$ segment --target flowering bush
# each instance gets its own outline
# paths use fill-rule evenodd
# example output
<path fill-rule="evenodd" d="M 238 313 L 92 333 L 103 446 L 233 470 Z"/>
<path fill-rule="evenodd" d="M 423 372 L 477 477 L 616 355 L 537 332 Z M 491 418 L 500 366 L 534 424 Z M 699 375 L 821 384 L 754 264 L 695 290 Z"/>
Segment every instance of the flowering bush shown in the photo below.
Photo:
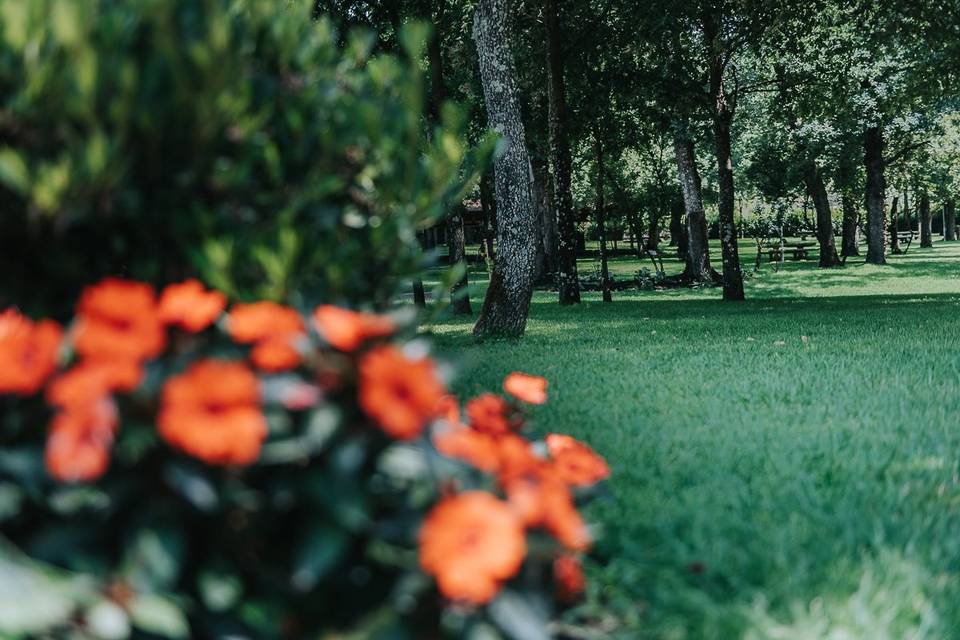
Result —
<path fill-rule="evenodd" d="M 207 636 L 302 637 L 324 631 L 350 631 L 365 637 L 401 632 L 417 637 L 500 629 L 516 637 L 542 637 L 554 603 L 570 603 L 585 587 L 578 557 L 590 548 L 591 534 L 574 501 L 610 474 L 605 462 L 586 445 L 559 434 L 534 444 L 522 436 L 529 406 L 547 402 L 546 380 L 515 372 L 503 382 L 504 395 L 489 393 L 462 404 L 446 391 L 443 366 L 430 359 L 422 342 L 403 340 L 404 319 L 321 306 L 307 315 L 272 302 L 234 304 L 195 280 L 167 286 L 158 296 L 148 284 L 109 278 L 83 291 L 70 326 L 28 319 L 13 309 L 0 314 L 0 393 L 5 394 L 0 433 L 0 520 L 6 540 L 0 543 L 0 634 L 77 633 L 112 639 L 142 632 L 168 637 Z M 4 605 L 6 592 L 15 583 L 17 606 Z"/>

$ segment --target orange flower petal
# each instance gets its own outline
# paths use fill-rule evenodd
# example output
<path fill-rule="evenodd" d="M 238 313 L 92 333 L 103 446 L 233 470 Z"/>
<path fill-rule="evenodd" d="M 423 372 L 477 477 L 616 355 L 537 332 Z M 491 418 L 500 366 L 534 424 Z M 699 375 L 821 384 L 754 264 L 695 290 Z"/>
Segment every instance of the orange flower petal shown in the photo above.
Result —
<path fill-rule="evenodd" d="M 503 387 L 506 392 L 516 398 L 524 402 L 531 404 L 544 404 L 547 400 L 547 392 L 548 382 L 544 377 L 533 376 L 518 372 L 514 372 L 507 376 L 503 383 Z"/>
<path fill-rule="evenodd" d="M 351 352 L 356 350 L 366 341 L 371 339 L 389 336 L 396 330 L 393 320 L 388 317 L 356 312 L 329 305 L 324 305 L 319 307 L 314 311 L 313 320 L 315 326 L 322 337 L 332 346 L 340 351 Z"/>
<path fill-rule="evenodd" d="M 159 316 L 164 323 L 178 326 L 191 333 L 197 333 L 209 327 L 223 312 L 226 306 L 226 297 L 220 291 L 207 291 L 199 280 L 191 279 L 182 283 L 168 285 L 162 293 L 159 305 Z"/>

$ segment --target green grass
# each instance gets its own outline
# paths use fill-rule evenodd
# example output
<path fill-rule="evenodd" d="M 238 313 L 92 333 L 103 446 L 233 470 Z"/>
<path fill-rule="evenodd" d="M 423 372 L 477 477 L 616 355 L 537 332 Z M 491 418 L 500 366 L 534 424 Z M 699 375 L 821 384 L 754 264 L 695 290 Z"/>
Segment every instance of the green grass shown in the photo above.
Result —
<path fill-rule="evenodd" d="M 960 637 L 960 338 L 956 321 L 960 307 L 960 245 L 938 246 L 891 259 L 890 266 L 872 267 L 853 260 L 845 269 L 820 271 L 813 262 L 788 264 L 777 274 L 767 265 L 747 282 L 747 303 L 722 303 L 717 290 L 620 293 L 606 306 L 590 293 L 579 308 L 559 308 L 550 292 L 536 294 L 525 339 L 477 344 L 469 335 L 470 321 L 446 319 L 429 327 L 440 350 L 461 364 L 457 386 L 464 395 L 495 387 L 506 373 L 519 369 L 550 378 L 551 402 L 534 413 L 538 431 L 562 431 L 587 441 L 609 460 L 614 473 L 607 496 L 587 509 L 602 532 L 590 566 L 591 594 L 580 615 L 609 618 L 613 638 L 879 639 Z M 627 260 L 615 266 L 627 272 L 636 267 Z"/>

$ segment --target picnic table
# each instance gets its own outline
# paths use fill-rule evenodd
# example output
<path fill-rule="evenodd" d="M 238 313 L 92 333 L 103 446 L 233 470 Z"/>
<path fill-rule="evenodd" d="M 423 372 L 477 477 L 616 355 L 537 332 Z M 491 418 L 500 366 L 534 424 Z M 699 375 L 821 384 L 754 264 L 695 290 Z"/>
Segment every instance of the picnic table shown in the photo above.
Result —
<path fill-rule="evenodd" d="M 784 242 L 782 245 L 778 244 L 769 246 L 767 250 L 770 262 L 782 261 L 785 254 L 792 254 L 792 259 L 797 261 L 807 259 L 811 248 L 816 246 L 817 242 L 807 241 L 798 241 L 796 242 Z"/>

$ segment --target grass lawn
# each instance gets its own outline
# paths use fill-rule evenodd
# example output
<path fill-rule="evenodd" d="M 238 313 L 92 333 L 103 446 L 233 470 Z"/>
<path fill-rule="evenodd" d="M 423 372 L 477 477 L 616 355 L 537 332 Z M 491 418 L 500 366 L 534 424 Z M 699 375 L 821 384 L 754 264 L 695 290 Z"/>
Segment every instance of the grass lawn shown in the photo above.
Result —
<path fill-rule="evenodd" d="M 496 387 L 506 373 L 518 369 L 550 378 L 551 402 L 535 412 L 538 429 L 563 431 L 587 441 L 608 459 L 614 472 L 608 497 L 593 504 L 587 514 L 603 528 L 590 568 L 594 590 L 579 614 L 608 618 L 612 638 L 882 639 L 960 637 L 960 331 L 960 245 L 938 245 L 891 259 L 889 267 L 873 267 L 855 259 L 844 269 L 819 271 L 814 262 L 789 263 L 777 274 L 767 265 L 747 282 L 747 303 L 722 303 L 719 290 L 620 293 L 606 306 L 592 293 L 579 308 L 559 308 L 552 293 L 536 294 L 525 339 L 477 344 L 469 335 L 470 321 L 444 319 L 429 326 L 441 351 L 462 362 L 457 390 L 465 394 Z M 613 270 L 630 274 L 641 263 L 622 261 Z M 748 272 L 754 257 L 742 256 Z"/>

